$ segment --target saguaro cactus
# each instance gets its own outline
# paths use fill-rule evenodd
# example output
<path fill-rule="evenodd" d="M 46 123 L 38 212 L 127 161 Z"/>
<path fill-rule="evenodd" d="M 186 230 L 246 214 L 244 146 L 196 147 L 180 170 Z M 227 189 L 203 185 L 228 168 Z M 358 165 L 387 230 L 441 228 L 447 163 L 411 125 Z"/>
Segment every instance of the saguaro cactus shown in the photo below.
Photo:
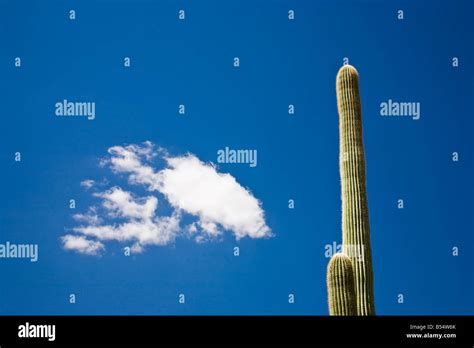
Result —
<path fill-rule="evenodd" d="M 338 72 L 336 80 L 336 89 L 339 118 L 340 146 L 340 170 L 342 201 L 342 230 L 343 252 L 351 258 L 354 273 L 355 289 L 357 304 L 357 315 L 375 315 L 373 288 L 373 276 L 369 221 L 366 187 L 365 158 L 362 136 L 361 103 L 360 102 L 358 74 L 356 69 L 349 65 L 344 65 Z"/>
<path fill-rule="evenodd" d="M 354 276 L 351 258 L 343 253 L 338 253 L 333 256 L 328 264 L 327 273 L 328 300 L 329 306 L 329 311 L 330 315 L 349 316 L 357 315 L 357 305 L 354 284 Z"/>

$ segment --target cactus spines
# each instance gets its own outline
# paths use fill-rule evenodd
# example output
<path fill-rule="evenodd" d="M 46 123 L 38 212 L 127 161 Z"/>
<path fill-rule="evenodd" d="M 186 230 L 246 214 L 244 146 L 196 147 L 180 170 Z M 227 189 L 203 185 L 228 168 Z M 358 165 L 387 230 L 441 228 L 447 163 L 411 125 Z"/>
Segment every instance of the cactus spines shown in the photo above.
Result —
<path fill-rule="evenodd" d="M 357 315 L 357 304 L 355 292 L 354 280 L 352 262 L 350 257 L 341 253 L 339 253 L 332 256 L 328 265 L 327 272 L 327 279 L 328 297 L 329 311 L 330 315 L 341 316 L 352 316 Z"/>
<path fill-rule="evenodd" d="M 365 158 L 362 136 L 361 103 L 360 101 L 358 71 L 350 65 L 344 65 L 338 72 L 336 80 L 336 89 L 339 118 L 340 146 L 340 168 L 342 203 L 342 232 L 343 251 L 351 258 L 354 271 L 355 290 L 357 301 L 357 315 L 375 315 L 373 288 L 373 276 L 369 221 L 366 187 Z"/>

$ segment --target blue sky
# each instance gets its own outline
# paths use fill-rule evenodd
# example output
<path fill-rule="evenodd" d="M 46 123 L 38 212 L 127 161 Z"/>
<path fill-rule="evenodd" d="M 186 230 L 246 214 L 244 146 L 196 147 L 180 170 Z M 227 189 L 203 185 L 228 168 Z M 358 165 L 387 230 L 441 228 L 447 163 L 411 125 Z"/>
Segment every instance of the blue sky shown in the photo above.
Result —
<path fill-rule="evenodd" d="M 473 160 L 473 65 L 471 2 L 423 1 L 249 1 L 167 1 L 0 2 L 0 94 L 2 102 L 0 208 L 0 242 L 38 243 L 39 261 L 0 259 L 0 312 L 6 314 L 327 314 L 325 246 L 341 239 L 341 210 L 338 159 L 338 120 L 335 95 L 335 74 L 346 56 L 360 73 L 374 272 L 376 311 L 383 315 L 416 314 L 473 314 Z M 243 164 L 218 164 L 218 172 L 230 174 L 260 202 L 273 238 L 238 239 L 229 230 L 215 240 L 197 244 L 192 238 L 179 238 L 166 246 L 147 246 L 145 252 L 124 257 L 121 243 L 109 241 L 100 257 L 64 250 L 60 239 L 77 225 L 72 215 L 85 212 L 98 199 L 80 185 L 84 179 L 105 180 L 143 197 L 147 189 L 127 182 L 126 178 L 98 165 L 110 147 L 140 144 L 146 141 L 167 149 L 173 157 L 191 153 L 204 162 L 216 162 L 219 148 L 258 149 L 258 166 L 253 168 Z M 96 102 L 96 119 L 55 117 L 54 104 L 62 99 Z M 380 117 L 379 104 L 388 100 L 421 102 L 421 119 Z M 404 9 L 405 20 L 397 21 L 396 10 Z M 295 9 L 295 21 L 287 20 L 288 9 Z M 179 9 L 186 10 L 185 22 L 177 19 Z M 131 68 L 122 67 L 125 56 L 131 57 Z M 186 105 L 186 115 L 178 115 L 178 104 Z M 22 153 L 22 162 L 12 161 L 17 150 Z M 178 304 L 179 293 L 186 294 L 186 304 Z M 14 67 L 14 57 L 21 57 L 22 68 Z M 288 115 L 288 104 L 295 104 L 295 115 Z M 240 68 L 233 67 L 233 57 L 240 57 Z M 459 57 L 459 67 L 452 68 L 452 57 Z M 76 210 L 69 209 L 69 199 L 76 199 Z M 459 257 L 452 256 L 452 246 L 459 246 Z M 295 294 L 295 304 L 288 304 L 288 293 Z M 396 209 L 399 198 L 404 199 L 404 210 Z M 69 20 L 68 11 L 76 10 L 76 20 Z M 452 152 L 459 152 L 460 161 L 452 162 Z M 70 293 L 76 294 L 76 304 L 68 303 Z M 288 209 L 288 199 L 295 199 L 295 209 Z M 240 257 L 233 256 L 233 247 L 240 246 Z M 397 294 L 404 294 L 404 304 L 397 304 Z"/>

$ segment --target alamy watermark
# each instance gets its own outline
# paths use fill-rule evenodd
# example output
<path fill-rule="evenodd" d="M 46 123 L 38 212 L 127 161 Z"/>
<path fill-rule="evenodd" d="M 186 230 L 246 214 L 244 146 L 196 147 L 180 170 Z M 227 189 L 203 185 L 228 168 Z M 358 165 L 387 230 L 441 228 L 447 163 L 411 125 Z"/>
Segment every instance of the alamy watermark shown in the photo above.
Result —
<path fill-rule="evenodd" d="M 257 167 L 257 150 L 253 149 L 231 149 L 226 146 L 225 149 L 221 149 L 217 151 L 217 163 L 238 163 L 249 164 L 250 167 Z"/>
<path fill-rule="evenodd" d="M 38 259 L 38 244 L 17 244 L 7 241 L 3 244 L 0 244 L 0 258 L 23 258 L 30 259 L 31 262 L 36 262 Z"/>
<path fill-rule="evenodd" d="M 348 256 L 360 262 L 364 262 L 365 249 L 363 244 L 349 244 L 345 245 L 339 244 L 334 241 L 332 244 L 325 244 L 325 252 L 324 254 L 326 258 L 330 258 L 335 254 L 343 252 Z"/>
<path fill-rule="evenodd" d="M 27 321 L 24 325 L 19 325 L 18 330 L 18 338 L 46 338 L 50 341 L 55 341 L 56 333 L 56 328 L 54 324 L 48 324 L 44 325 L 36 324 L 31 324 Z"/>
<path fill-rule="evenodd" d="M 95 102 L 72 102 L 65 99 L 64 100 L 56 103 L 55 106 L 55 112 L 56 116 L 73 117 L 87 117 L 88 120 L 94 120 L 96 115 Z"/>
<path fill-rule="evenodd" d="M 400 102 L 392 101 L 392 99 L 388 99 L 385 103 L 385 101 L 380 104 L 380 115 L 383 116 L 407 117 L 411 117 L 414 121 L 420 119 L 421 113 L 421 106 L 420 102 Z"/>

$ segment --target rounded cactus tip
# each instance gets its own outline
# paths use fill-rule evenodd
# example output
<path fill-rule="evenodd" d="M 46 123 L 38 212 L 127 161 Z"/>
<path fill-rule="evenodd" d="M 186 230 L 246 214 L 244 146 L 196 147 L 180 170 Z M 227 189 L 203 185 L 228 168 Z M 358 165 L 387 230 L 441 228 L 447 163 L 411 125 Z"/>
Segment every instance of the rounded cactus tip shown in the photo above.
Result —
<path fill-rule="evenodd" d="M 335 254 L 331 257 L 330 262 L 340 261 L 344 261 L 348 260 L 351 261 L 350 257 L 346 254 L 341 252 Z"/>
<path fill-rule="evenodd" d="M 329 262 L 327 270 L 327 283 L 328 295 L 329 315 L 357 315 L 357 301 L 355 295 L 355 289 L 354 276 L 352 264 L 350 257 L 342 253 L 337 253 L 332 256 Z"/>
<path fill-rule="evenodd" d="M 339 76 L 343 73 L 358 77 L 358 73 L 357 69 L 353 66 L 348 64 L 344 64 L 339 70 L 337 75 Z"/>
<path fill-rule="evenodd" d="M 343 267 L 352 267 L 352 263 L 351 258 L 346 254 L 341 252 L 333 255 L 330 259 L 330 260 L 328 264 L 328 269 L 332 269 L 334 267 L 339 267 L 334 265 L 343 265 Z"/>

